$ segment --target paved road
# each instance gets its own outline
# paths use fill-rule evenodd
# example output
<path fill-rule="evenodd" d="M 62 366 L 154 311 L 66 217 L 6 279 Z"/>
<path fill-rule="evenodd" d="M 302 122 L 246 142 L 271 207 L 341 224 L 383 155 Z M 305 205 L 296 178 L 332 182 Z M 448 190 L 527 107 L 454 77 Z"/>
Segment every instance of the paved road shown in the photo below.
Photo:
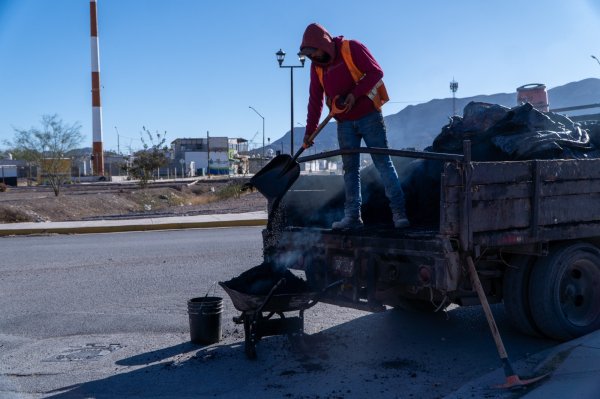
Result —
<path fill-rule="evenodd" d="M 294 351 L 284 337 L 267 337 L 258 344 L 258 361 L 247 361 L 243 353 L 243 331 L 230 320 L 236 313 L 226 295 L 217 287 L 217 295 L 225 297 L 224 336 L 221 343 L 205 347 L 190 344 L 186 304 L 187 299 L 206 294 L 216 281 L 226 280 L 261 262 L 261 228 L 243 228 L 1 238 L 0 289 L 0 397 L 105 398 L 183 398 L 202 397 L 321 398 L 326 397 L 437 398 L 451 393 L 470 380 L 498 368 L 499 362 L 485 320 L 479 308 L 457 308 L 446 313 L 431 315 L 390 311 L 372 314 L 321 304 L 306 312 L 306 331 L 310 334 L 307 352 Z M 532 354 L 554 346 L 555 342 L 525 338 L 509 328 L 500 305 L 493 308 L 512 359 L 519 372 L 526 373 L 542 360 Z"/>

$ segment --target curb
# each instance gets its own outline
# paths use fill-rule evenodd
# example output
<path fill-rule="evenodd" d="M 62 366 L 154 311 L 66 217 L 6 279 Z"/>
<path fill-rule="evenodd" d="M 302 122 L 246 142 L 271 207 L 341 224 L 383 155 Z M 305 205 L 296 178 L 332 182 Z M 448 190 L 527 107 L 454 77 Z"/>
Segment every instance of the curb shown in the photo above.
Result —
<path fill-rule="evenodd" d="M 242 227 L 263 226 L 267 225 L 267 219 L 261 216 L 246 218 L 215 220 L 186 221 L 185 218 L 177 218 L 182 220 L 177 221 L 165 220 L 170 218 L 148 219 L 137 219 L 126 222 L 121 221 L 116 223 L 109 221 L 79 222 L 29 223 L 19 225 L 17 224 L 8 228 L 0 227 L 0 236 L 34 235 L 39 234 L 78 234 L 144 231 L 189 229 L 200 228 Z M 214 216 L 210 215 L 206 219 L 214 219 Z"/>
<path fill-rule="evenodd" d="M 498 389 L 493 386 L 504 382 L 506 377 L 503 368 L 498 368 L 464 384 L 458 389 L 444 397 L 444 399 L 459 399 L 475 397 L 483 397 L 493 399 L 513 399 L 517 398 L 530 399 L 561 398 L 596 399 L 598 390 L 600 386 L 600 368 L 596 363 L 600 349 L 600 330 L 599 330 L 573 340 L 561 343 L 554 347 L 543 350 L 528 357 L 520 359 L 513 363 L 516 369 L 525 378 L 547 374 L 547 377 L 532 385 L 510 390 Z"/>

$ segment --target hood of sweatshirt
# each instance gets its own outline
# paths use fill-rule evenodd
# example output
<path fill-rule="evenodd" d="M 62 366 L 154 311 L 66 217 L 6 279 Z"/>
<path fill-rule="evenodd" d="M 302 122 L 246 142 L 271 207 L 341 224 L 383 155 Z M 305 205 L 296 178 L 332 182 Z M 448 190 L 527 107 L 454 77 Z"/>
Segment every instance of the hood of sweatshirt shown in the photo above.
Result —
<path fill-rule="evenodd" d="M 312 62 L 322 65 L 326 65 L 335 59 L 336 53 L 334 41 L 330 33 L 321 25 L 317 23 L 311 23 L 305 30 L 300 48 L 301 53 L 306 49 L 312 48 L 313 49 L 321 49 L 328 55 L 328 59 L 321 62 L 313 59 Z"/>

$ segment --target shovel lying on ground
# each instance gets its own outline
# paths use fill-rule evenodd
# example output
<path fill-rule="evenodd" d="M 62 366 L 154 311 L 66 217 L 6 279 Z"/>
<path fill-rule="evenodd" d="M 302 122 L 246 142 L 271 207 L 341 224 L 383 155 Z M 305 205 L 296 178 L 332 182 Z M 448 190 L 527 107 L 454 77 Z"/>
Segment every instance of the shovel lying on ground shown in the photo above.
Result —
<path fill-rule="evenodd" d="M 300 167 L 296 160 L 305 149 L 309 147 L 305 142 L 292 158 L 289 154 L 280 154 L 274 158 L 250 179 L 250 185 L 254 187 L 270 201 L 280 198 L 285 194 L 298 177 L 300 173 Z M 342 108 L 338 108 L 336 102 L 339 96 L 336 96 L 332 102 L 332 107 L 329 113 L 307 140 L 308 142 L 312 142 L 317 135 L 331 119 L 335 115 L 347 111 L 347 107 Z"/>

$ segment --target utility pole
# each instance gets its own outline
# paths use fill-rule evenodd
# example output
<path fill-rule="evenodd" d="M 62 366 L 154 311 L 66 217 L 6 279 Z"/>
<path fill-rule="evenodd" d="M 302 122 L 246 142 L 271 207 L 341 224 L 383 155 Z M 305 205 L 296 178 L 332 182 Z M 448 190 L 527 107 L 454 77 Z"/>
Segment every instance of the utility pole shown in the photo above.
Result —
<path fill-rule="evenodd" d="M 209 136 L 209 132 L 207 129 L 207 175 L 209 179 L 210 177 L 210 153 Z"/>

